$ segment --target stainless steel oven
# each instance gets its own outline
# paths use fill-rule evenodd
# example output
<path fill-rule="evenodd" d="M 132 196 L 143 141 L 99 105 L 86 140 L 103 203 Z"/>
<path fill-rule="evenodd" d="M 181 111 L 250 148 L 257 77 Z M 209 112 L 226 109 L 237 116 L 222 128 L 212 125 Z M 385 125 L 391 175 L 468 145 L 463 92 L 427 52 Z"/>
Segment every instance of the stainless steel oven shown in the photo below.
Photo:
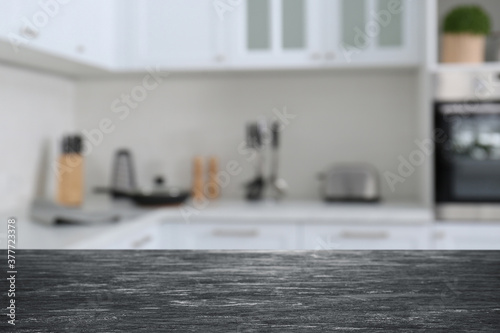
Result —
<path fill-rule="evenodd" d="M 436 214 L 439 219 L 500 220 L 500 95 L 498 91 L 498 76 L 485 75 L 481 76 L 468 74 L 467 76 L 455 76 L 453 81 L 450 76 L 446 78 L 438 77 L 438 91 L 442 93 L 441 98 L 436 99 L 434 112 L 435 140 L 435 188 Z M 463 90 L 467 90 L 463 94 L 450 97 L 449 94 L 457 94 L 450 85 Z"/>

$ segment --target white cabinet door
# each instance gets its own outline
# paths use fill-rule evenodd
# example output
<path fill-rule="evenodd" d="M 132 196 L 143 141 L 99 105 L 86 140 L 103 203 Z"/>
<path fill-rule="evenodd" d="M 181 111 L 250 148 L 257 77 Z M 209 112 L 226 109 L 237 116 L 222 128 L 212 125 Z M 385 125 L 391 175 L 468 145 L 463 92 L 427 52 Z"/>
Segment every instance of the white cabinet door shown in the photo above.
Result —
<path fill-rule="evenodd" d="M 329 2 L 327 12 L 328 27 L 326 53 L 336 54 L 337 58 L 331 57 L 331 65 L 359 65 L 382 64 L 388 65 L 409 64 L 416 64 L 418 60 L 418 14 L 422 5 L 420 1 L 404 0 L 337 0 Z"/>
<path fill-rule="evenodd" d="M 241 223 L 192 223 L 188 224 L 184 223 L 170 223 L 163 225 L 163 247 L 170 249 L 187 249 L 228 250 L 234 249 L 243 250 L 280 250 L 297 249 L 297 236 L 295 224 L 276 224 L 257 222 Z"/>
<path fill-rule="evenodd" d="M 18 51 L 20 46 L 30 44 L 39 34 L 40 26 L 47 24 L 48 20 L 44 18 L 49 16 L 44 13 L 39 13 L 41 8 L 36 0 L 17 1 L 5 0 L 0 0 L 0 21 L 0 35 L 11 43 L 13 51 Z"/>
<path fill-rule="evenodd" d="M 115 242 L 110 244 L 110 248 L 121 249 L 130 249 L 134 250 L 143 249 L 161 249 L 162 247 L 161 241 L 162 242 L 160 230 L 160 224 L 152 226 L 142 229 L 138 229 L 134 232 L 120 239 Z"/>
<path fill-rule="evenodd" d="M 324 45 L 322 35 L 323 25 L 322 14 L 323 2 L 314 0 L 244 0 L 238 2 L 233 11 L 225 13 L 225 19 L 230 22 L 230 29 L 232 33 L 230 38 L 231 48 L 231 65 L 238 67 L 312 67 L 321 65 L 323 60 L 323 49 Z"/>
<path fill-rule="evenodd" d="M 222 27 L 224 23 L 218 16 L 212 0 L 145 0 L 135 1 L 132 10 L 136 19 L 137 33 L 135 37 L 138 48 L 136 66 L 140 67 L 151 66 L 166 68 L 187 69 L 214 67 L 225 62 L 224 43 L 221 36 L 223 32 Z"/>
<path fill-rule="evenodd" d="M 52 49 L 58 49 L 69 57 L 72 57 L 83 62 L 98 66 L 107 67 L 115 67 L 116 47 L 118 35 L 116 29 L 116 15 L 120 1 L 110 0 L 93 0 L 77 1 L 73 0 L 62 8 L 60 20 L 47 31 L 46 46 Z M 63 32 L 69 28 L 71 32 Z"/>
<path fill-rule="evenodd" d="M 147 223 L 146 226 L 140 224 L 121 226 L 116 226 L 116 229 L 107 231 L 98 235 L 94 238 L 77 243 L 69 247 L 72 249 L 93 249 L 116 250 L 129 250 L 152 249 L 162 249 L 163 239 L 161 238 L 160 225 L 159 223 Z"/>
<path fill-rule="evenodd" d="M 24 47 L 98 66 L 111 66 L 114 60 L 115 44 L 115 28 L 114 15 L 116 11 L 115 0 L 101 1 L 97 0 L 75 1 L 66 1 L 58 0 L 48 1 L 24 0 L 20 1 L 1 2 L 2 9 L 7 8 L 10 17 L 3 31 L 12 44 L 13 50 L 22 56 L 22 48 Z"/>
<path fill-rule="evenodd" d="M 304 225 L 304 248 L 308 250 L 394 250 L 398 249 L 405 250 L 425 249 L 429 248 L 427 228 L 423 226 L 350 226 L 346 225 L 342 226 L 338 225 Z"/>
<path fill-rule="evenodd" d="M 438 225 L 433 228 L 433 247 L 436 249 L 459 250 L 500 250 L 500 225 L 483 224 L 475 223 L 469 224 L 448 224 Z"/>

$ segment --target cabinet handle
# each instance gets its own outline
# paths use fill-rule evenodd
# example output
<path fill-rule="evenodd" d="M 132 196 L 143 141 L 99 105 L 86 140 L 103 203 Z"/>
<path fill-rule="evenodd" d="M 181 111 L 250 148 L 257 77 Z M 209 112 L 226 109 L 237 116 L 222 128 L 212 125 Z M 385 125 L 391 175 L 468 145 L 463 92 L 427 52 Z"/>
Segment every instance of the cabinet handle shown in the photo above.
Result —
<path fill-rule="evenodd" d="M 321 58 L 321 54 L 318 52 L 313 53 L 311 55 L 311 59 L 314 60 L 320 60 Z"/>
<path fill-rule="evenodd" d="M 76 48 L 76 52 L 80 54 L 84 54 L 86 50 L 85 51 L 85 46 L 81 45 L 78 45 Z"/>
<path fill-rule="evenodd" d="M 335 59 L 335 53 L 333 52 L 328 52 L 325 54 L 325 58 L 328 60 L 331 60 Z"/>
<path fill-rule="evenodd" d="M 254 229 L 246 229 L 241 230 L 227 229 L 214 229 L 211 234 L 215 237 L 231 237 L 250 238 L 257 237 L 259 233 L 258 230 Z"/>
<path fill-rule="evenodd" d="M 225 56 L 223 55 L 218 55 L 215 57 L 215 61 L 219 63 L 221 63 L 225 61 Z"/>
<path fill-rule="evenodd" d="M 362 232 L 354 231 L 343 231 L 340 236 L 341 238 L 350 239 L 386 239 L 390 236 L 389 235 L 388 233 L 383 231 L 377 232 L 366 232 L 360 231 Z"/>
<path fill-rule="evenodd" d="M 135 241 L 131 244 L 132 248 L 139 248 L 150 242 L 151 242 L 152 238 L 151 235 L 147 235 L 142 238 L 138 240 Z"/>
<path fill-rule="evenodd" d="M 444 232 L 440 231 L 435 231 L 437 232 L 434 232 L 432 236 L 433 236 L 433 239 L 438 240 L 444 239 L 445 237 L 445 236 Z"/>
<path fill-rule="evenodd" d="M 34 39 L 38 37 L 39 35 L 39 31 L 31 28 L 28 26 L 23 26 L 20 30 L 20 34 L 25 37 L 30 39 Z"/>

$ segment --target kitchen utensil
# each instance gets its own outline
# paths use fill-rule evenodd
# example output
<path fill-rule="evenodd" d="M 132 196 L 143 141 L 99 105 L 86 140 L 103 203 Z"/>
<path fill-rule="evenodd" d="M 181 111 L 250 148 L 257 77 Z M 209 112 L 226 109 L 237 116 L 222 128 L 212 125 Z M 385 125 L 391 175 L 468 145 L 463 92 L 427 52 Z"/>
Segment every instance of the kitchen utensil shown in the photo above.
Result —
<path fill-rule="evenodd" d="M 175 189 L 169 189 L 163 186 L 164 181 L 162 177 L 156 177 L 156 190 L 152 192 L 143 192 L 139 190 L 136 184 L 132 156 L 130 152 L 124 148 L 116 152 L 114 163 L 112 179 L 112 184 L 110 188 L 102 187 L 95 188 L 95 193 L 108 193 L 114 198 L 122 198 L 129 199 L 134 203 L 141 206 L 151 206 L 174 205 L 183 203 L 190 195 L 189 191 L 182 191 Z"/>
<path fill-rule="evenodd" d="M 271 124 L 271 138 L 272 154 L 272 158 L 271 173 L 269 181 L 270 186 L 271 194 L 275 199 L 281 199 L 285 194 L 288 188 L 287 182 L 283 179 L 278 177 L 279 163 L 279 156 L 278 152 L 279 144 L 279 123 L 276 121 Z"/>
<path fill-rule="evenodd" d="M 253 148 L 256 153 L 256 175 L 254 179 L 246 184 L 246 198 L 251 201 L 260 200 L 262 196 L 265 184 L 263 173 L 263 167 L 262 144 L 262 133 L 257 123 L 249 125 L 247 136 L 248 141 L 247 144 L 249 148 Z"/>
<path fill-rule="evenodd" d="M 133 163 L 133 159 L 132 155 L 129 150 L 125 149 L 121 149 L 116 152 L 114 162 L 111 187 L 115 191 L 113 195 L 116 198 L 121 196 L 120 193 L 125 193 L 137 191 L 137 186 L 135 178 L 135 172 Z"/>
<path fill-rule="evenodd" d="M 165 190 L 166 189 L 165 184 L 165 179 L 161 176 L 156 176 L 154 179 L 154 191 L 156 192 L 160 192 Z"/>
<path fill-rule="evenodd" d="M 322 194 L 325 201 L 343 201 L 366 202 L 376 202 L 380 200 L 380 182 L 378 172 L 374 166 L 364 163 L 357 164 L 340 164 L 333 167 L 325 173 L 321 175 L 322 181 Z"/>
<path fill-rule="evenodd" d="M 163 192 L 156 192 L 126 191 L 122 191 L 110 188 L 100 187 L 96 187 L 94 191 L 97 193 L 107 193 L 111 194 L 115 198 L 126 198 L 130 199 L 134 203 L 140 206 L 161 206 L 178 205 L 184 203 L 191 195 L 190 191 L 173 189 L 168 189 Z"/>

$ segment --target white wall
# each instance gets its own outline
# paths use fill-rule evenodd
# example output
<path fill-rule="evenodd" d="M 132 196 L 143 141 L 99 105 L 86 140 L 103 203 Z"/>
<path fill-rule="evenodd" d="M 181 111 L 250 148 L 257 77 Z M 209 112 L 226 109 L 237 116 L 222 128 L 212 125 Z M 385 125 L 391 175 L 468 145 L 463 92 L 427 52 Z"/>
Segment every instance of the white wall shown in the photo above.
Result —
<path fill-rule="evenodd" d="M 74 83 L 65 79 L 0 65 L 0 151 L 2 155 L 0 170 L 0 212 L 8 212 L 14 210 L 25 209 L 29 202 L 37 192 L 50 197 L 54 195 L 55 183 L 54 174 L 47 165 L 54 160 L 57 147 L 57 142 L 63 134 L 74 129 Z"/>
<path fill-rule="evenodd" d="M 288 112 L 297 116 L 283 132 L 281 159 L 282 175 L 291 186 L 289 198 L 315 199 L 319 197 L 316 174 L 331 164 L 339 162 L 364 161 L 373 163 L 379 170 L 397 172 L 399 154 L 406 157 L 416 148 L 414 141 L 417 137 L 417 75 L 415 71 L 404 69 L 390 70 L 345 70 L 281 72 L 171 74 L 136 107 L 125 120 L 120 120 L 117 113 L 112 112 L 111 103 L 123 94 L 128 94 L 136 86 L 141 84 L 143 76 L 97 81 L 85 81 L 77 83 L 76 103 L 77 107 L 76 122 L 80 130 L 97 128 L 102 118 L 109 118 L 115 129 L 104 136 L 102 142 L 93 148 L 86 160 L 87 188 L 109 184 L 113 153 L 118 148 L 129 147 L 135 155 L 138 178 L 142 186 L 149 186 L 155 173 L 166 175 L 171 185 L 189 187 L 191 180 L 191 158 L 196 154 L 220 156 L 223 165 L 230 159 L 239 160 L 245 171 L 232 179 L 228 187 L 223 190 L 223 197 L 240 198 L 243 194 L 242 184 L 251 178 L 253 169 L 238 152 L 238 146 L 244 139 L 244 123 L 262 115 L 272 116 L 274 107 L 281 110 L 286 107 Z M 383 196 L 390 201 L 417 201 L 421 170 L 418 170 L 403 183 L 397 185 L 394 193 L 383 181 Z"/>

